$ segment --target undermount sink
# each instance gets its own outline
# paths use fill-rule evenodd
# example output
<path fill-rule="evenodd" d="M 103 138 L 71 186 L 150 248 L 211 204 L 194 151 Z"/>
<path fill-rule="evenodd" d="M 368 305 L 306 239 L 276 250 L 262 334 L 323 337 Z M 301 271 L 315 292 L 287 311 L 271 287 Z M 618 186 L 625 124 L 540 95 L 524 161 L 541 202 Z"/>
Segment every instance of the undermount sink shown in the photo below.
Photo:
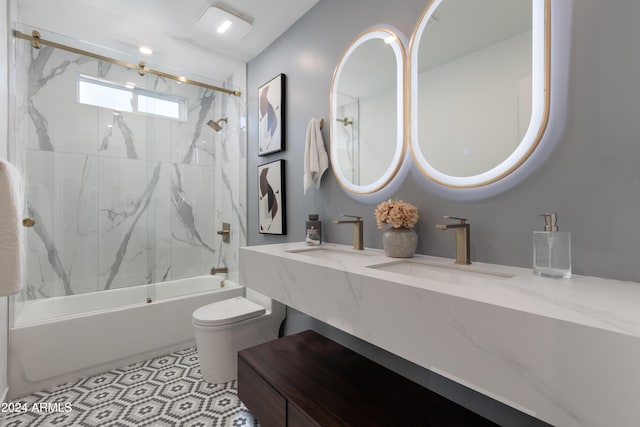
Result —
<path fill-rule="evenodd" d="M 361 259 L 363 257 L 369 256 L 371 255 L 362 251 L 342 249 L 338 249 L 323 247 L 315 247 L 311 248 L 301 249 L 286 251 L 288 252 L 320 259 L 335 261 L 342 261 L 355 258 Z"/>
<path fill-rule="evenodd" d="M 514 276 L 510 274 L 486 270 L 469 265 L 443 264 L 417 261 L 413 260 L 402 260 L 397 261 L 367 266 L 369 268 L 392 272 L 411 276 L 415 277 L 442 281 L 452 284 L 457 284 L 474 283 L 467 280 L 471 279 L 480 279 L 505 280 Z"/>

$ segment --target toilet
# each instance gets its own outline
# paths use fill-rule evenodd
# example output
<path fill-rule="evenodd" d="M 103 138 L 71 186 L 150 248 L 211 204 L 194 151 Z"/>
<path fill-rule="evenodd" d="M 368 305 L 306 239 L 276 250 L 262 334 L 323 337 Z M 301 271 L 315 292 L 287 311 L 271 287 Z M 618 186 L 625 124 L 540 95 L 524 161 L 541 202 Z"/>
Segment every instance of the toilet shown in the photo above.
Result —
<path fill-rule="evenodd" d="M 278 332 L 281 324 L 285 317 L 285 306 L 253 290 L 246 289 L 246 296 L 233 298 L 209 304 L 199 308 L 193 312 L 192 321 L 202 376 L 205 382 L 217 384 L 231 381 L 237 379 L 237 351 L 278 338 Z"/>

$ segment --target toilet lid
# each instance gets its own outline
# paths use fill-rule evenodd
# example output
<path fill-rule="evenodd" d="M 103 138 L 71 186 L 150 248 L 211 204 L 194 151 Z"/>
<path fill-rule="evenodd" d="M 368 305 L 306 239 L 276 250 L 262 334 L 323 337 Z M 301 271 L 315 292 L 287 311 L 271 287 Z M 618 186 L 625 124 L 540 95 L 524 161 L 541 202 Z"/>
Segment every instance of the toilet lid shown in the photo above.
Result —
<path fill-rule="evenodd" d="M 204 326 L 216 326 L 225 325 L 237 322 L 262 315 L 266 312 L 265 308 L 243 297 L 233 298 L 213 303 L 206 305 L 195 310 L 193 314 L 193 321 L 199 325 Z"/>

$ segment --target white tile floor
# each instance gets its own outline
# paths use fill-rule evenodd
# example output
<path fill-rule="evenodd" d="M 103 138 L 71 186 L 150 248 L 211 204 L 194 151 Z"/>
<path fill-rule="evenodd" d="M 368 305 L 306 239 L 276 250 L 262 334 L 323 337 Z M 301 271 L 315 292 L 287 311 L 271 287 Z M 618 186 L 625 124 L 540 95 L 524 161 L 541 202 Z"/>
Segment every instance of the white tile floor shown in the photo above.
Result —
<path fill-rule="evenodd" d="M 236 381 L 213 385 L 202 381 L 197 354 L 194 347 L 154 359 L 59 386 L 16 399 L 2 409 L 14 411 L 0 414 L 0 425 L 4 427 L 48 426 L 125 427 L 138 426 L 238 427 L 259 425 L 237 397 Z"/>

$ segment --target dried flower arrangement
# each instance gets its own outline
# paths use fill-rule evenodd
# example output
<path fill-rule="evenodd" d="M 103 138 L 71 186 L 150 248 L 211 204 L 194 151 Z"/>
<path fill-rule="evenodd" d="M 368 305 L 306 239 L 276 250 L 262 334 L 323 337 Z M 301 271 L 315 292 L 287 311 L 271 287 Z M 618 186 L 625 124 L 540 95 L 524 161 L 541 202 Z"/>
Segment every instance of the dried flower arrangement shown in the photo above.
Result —
<path fill-rule="evenodd" d="M 375 214 L 378 228 L 383 228 L 385 224 L 390 224 L 395 228 L 413 228 L 418 220 L 418 210 L 416 206 L 401 200 L 393 200 L 392 199 L 380 203 L 375 210 Z"/>

